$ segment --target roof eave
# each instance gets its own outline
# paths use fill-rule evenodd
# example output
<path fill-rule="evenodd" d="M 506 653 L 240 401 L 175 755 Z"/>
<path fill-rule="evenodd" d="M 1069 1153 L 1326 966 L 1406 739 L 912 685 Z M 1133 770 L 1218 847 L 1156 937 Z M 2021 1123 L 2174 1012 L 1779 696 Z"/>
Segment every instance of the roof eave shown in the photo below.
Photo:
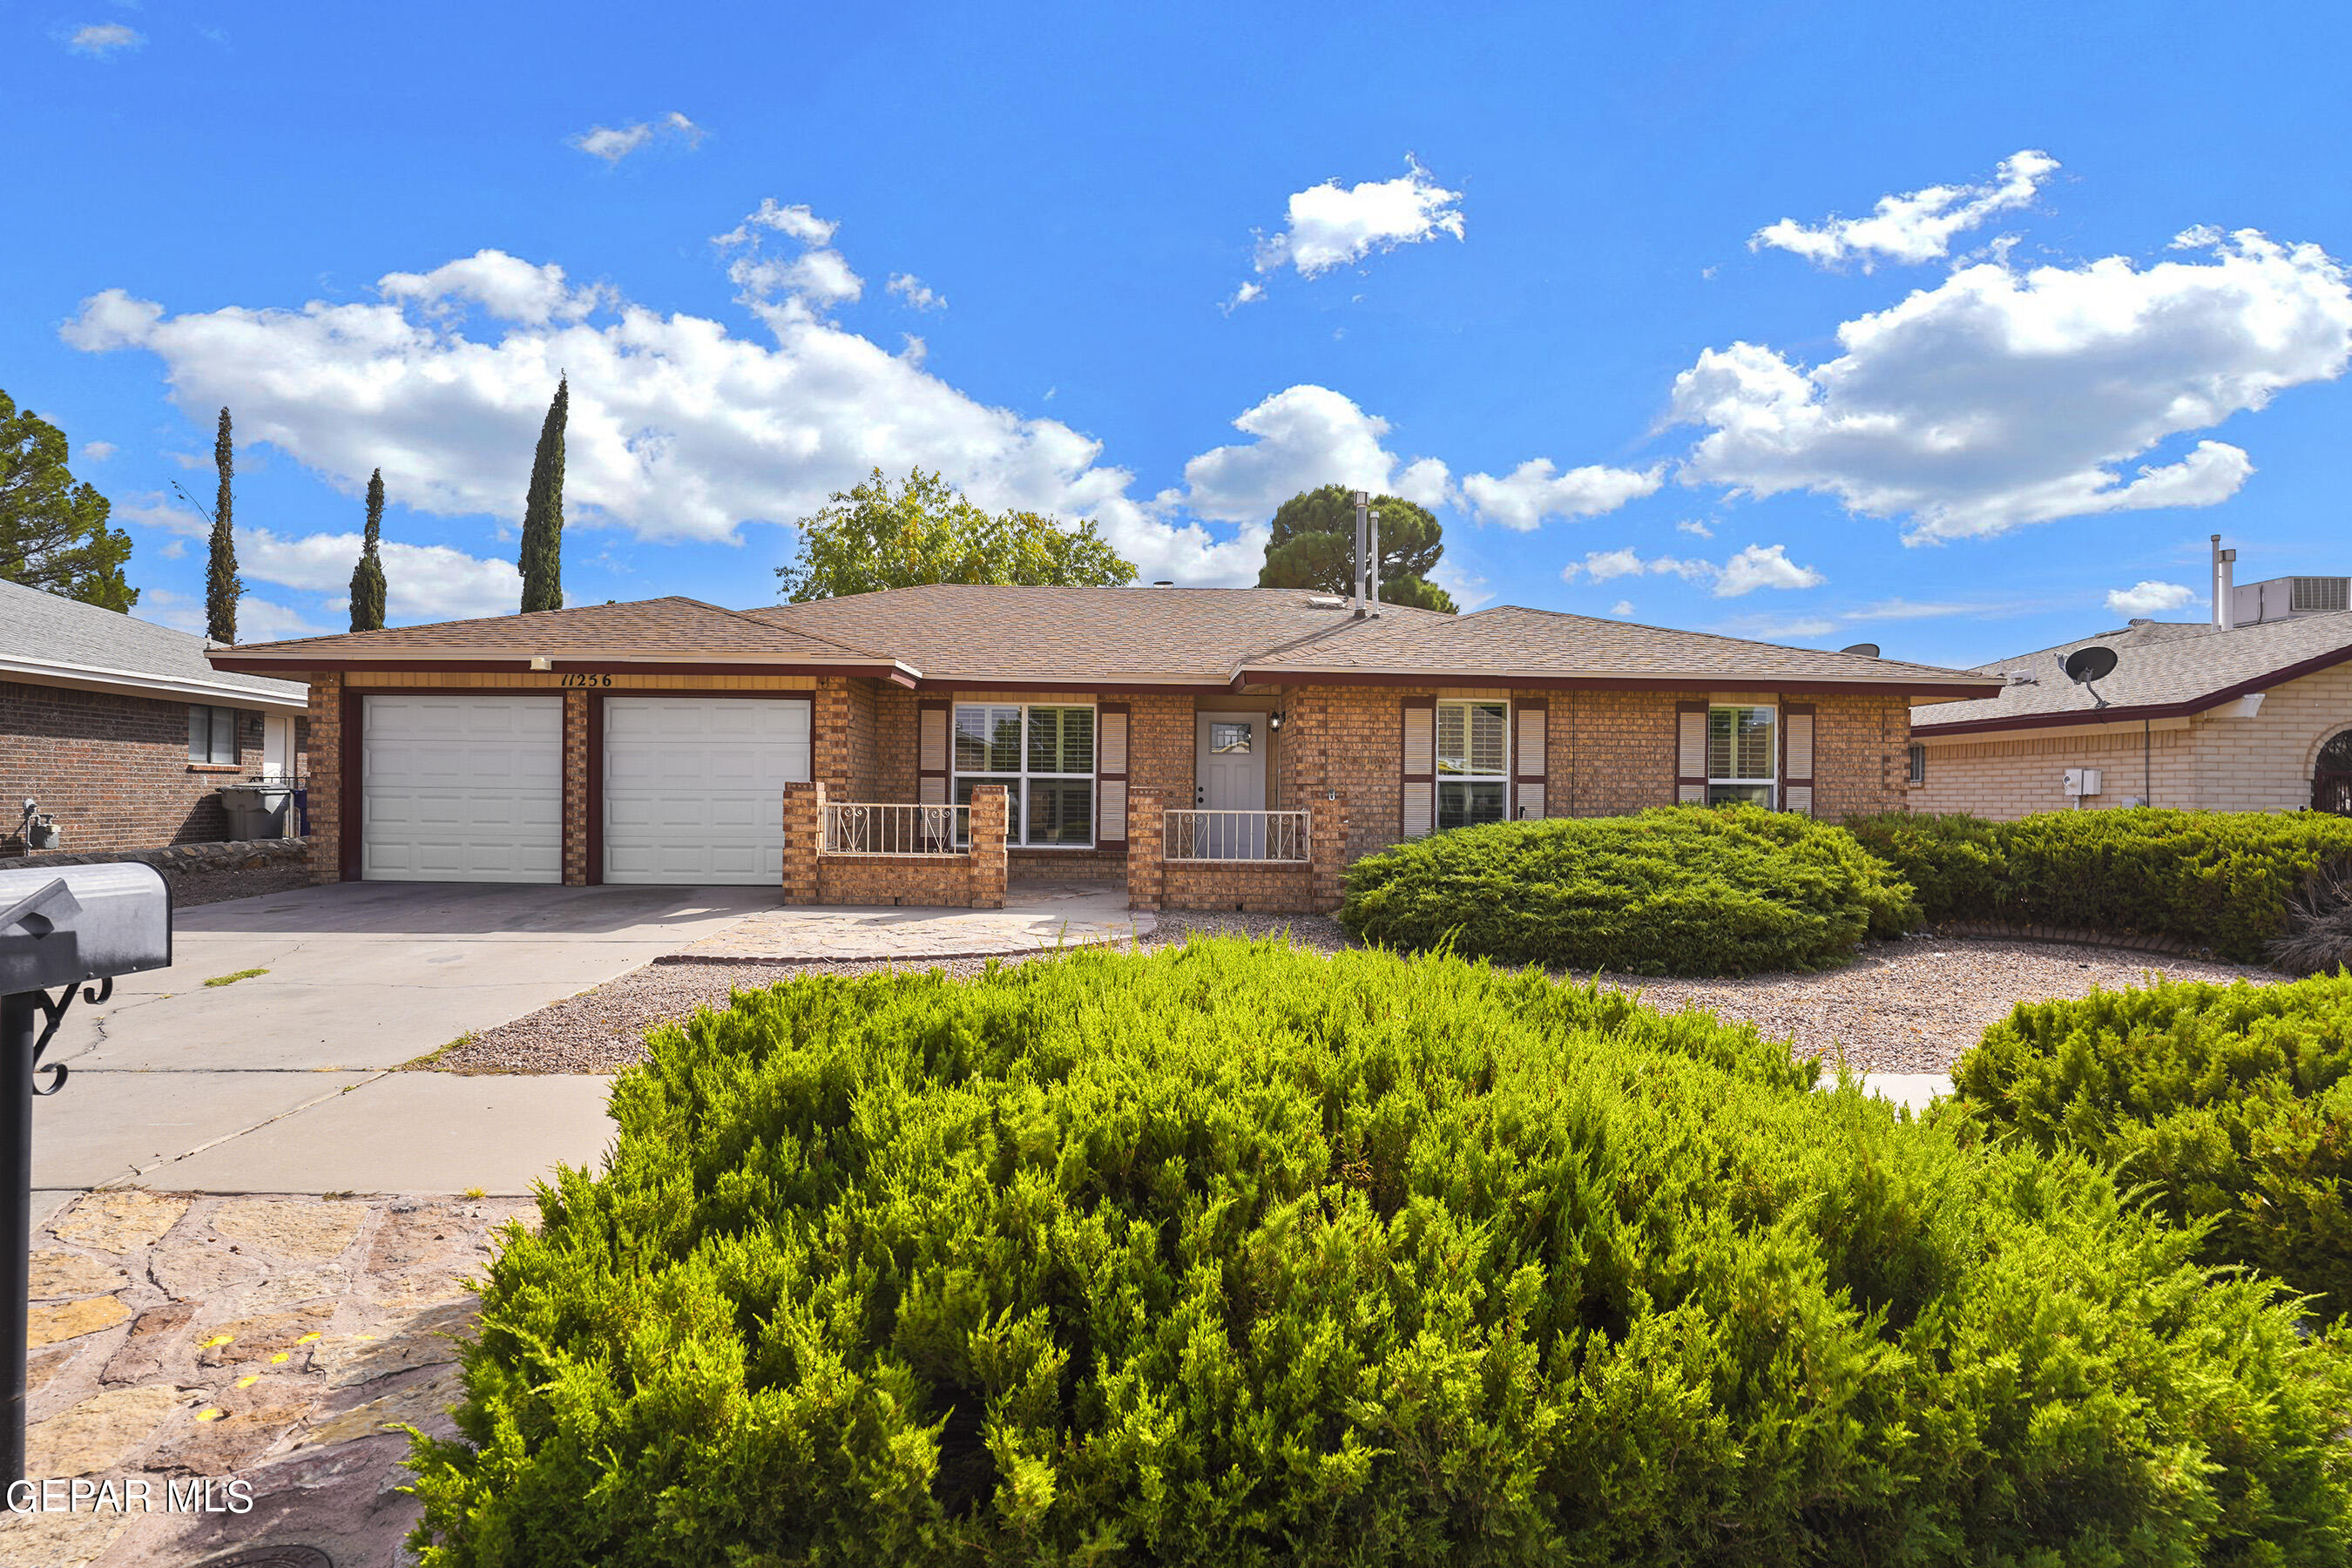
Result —
<path fill-rule="evenodd" d="M 300 695 L 259 692 L 234 684 L 53 662 L 0 657 L 0 674 L 42 684 L 103 692 L 193 700 L 221 706 L 239 706 L 298 713 L 308 711 L 307 693 Z"/>
<path fill-rule="evenodd" d="M 1734 687 L 1832 692 L 1901 692 L 1916 701 L 1960 700 L 1998 695 L 2002 686 L 1996 680 L 1949 676 L 1794 676 L 1777 673 L 1720 669 L 1636 675 L 1602 670 L 1477 670 L 1392 667 L 1276 667 L 1243 665 L 1230 677 L 1234 683 L 1371 685 L 1431 684 L 1625 689 L 1680 689 Z"/>
<path fill-rule="evenodd" d="M 2105 708 L 2026 713 L 1933 724 L 1913 721 L 1914 732 L 1951 735 L 2017 729 L 2192 716 L 2243 697 L 2352 660 L 2352 643 L 2344 647 L 2194 697 L 2168 703 L 2138 704 L 2111 704 Z"/>

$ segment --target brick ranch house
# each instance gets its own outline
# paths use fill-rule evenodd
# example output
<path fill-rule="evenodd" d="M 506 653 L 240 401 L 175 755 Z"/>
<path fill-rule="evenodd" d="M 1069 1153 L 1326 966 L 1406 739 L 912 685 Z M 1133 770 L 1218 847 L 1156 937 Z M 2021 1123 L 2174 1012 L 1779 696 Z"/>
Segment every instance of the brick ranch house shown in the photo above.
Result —
<path fill-rule="evenodd" d="M 309 700 L 296 680 L 217 670 L 205 660 L 204 638 L 10 582 L 0 581 L 0 858 L 26 854 L 19 806 L 33 798 L 59 831 L 61 853 L 122 852 L 226 839 L 230 824 L 215 792 L 220 784 L 271 770 L 291 777 L 299 768 Z"/>
<path fill-rule="evenodd" d="M 777 884 L 787 901 L 994 906 L 1009 877 L 1125 880 L 1136 906 L 1292 910 L 1332 907 L 1346 861 L 1434 828 L 1512 817 L 1613 814 L 1682 801 L 1742 799 L 1827 816 L 1900 805 L 1912 704 L 1990 695 L 1983 676 L 1512 607 L 1453 616 L 1390 606 L 1359 619 L 1347 601 L 1298 590 L 940 586 L 740 612 L 671 598 L 214 650 L 216 667 L 310 682 L 314 874 L 334 879 Z"/>
<path fill-rule="evenodd" d="M 2041 811 L 2137 805 L 2229 811 L 2323 810 L 2352 816 L 2352 624 L 2344 578 L 2293 579 L 2240 586 L 2231 596 L 2262 620 L 2182 624 L 2149 620 L 1981 667 L 1979 673 L 2003 682 L 1995 695 L 1915 711 L 1907 796 L 1911 808 L 2011 819 Z M 2113 672 L 2084 688 L 2070 680 L 2060 668 L 2066 656 L 2093 646 L 2115 653 Z"/>

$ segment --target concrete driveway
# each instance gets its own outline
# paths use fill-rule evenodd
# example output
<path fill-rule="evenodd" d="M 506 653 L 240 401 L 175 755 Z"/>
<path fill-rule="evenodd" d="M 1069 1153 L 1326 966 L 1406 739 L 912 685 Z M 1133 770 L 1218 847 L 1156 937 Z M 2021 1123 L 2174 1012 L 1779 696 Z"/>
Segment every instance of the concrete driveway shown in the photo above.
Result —
<path fill-rule="evenodd" d="M 161 1188 L 211 1191 L 520 1190 L 555 1161 L 593 1161 L 610 1131 L 602 1113 L 604 1079 L 502 1080 L 385 1072 L 467 1034 L 489 1028 L 606 981 L 775 904 L 772 889 L 587 888 L 366 883 L 330 885 L 198 907 L 176 915 L 173 967 L 121 980 L 103 1006 L 78 1001 L 44 1060 L 67 1062 L 71 1079 L 60 1094 L 36 1101 L 35 1187 L 75 1190 L 132 1178 Z M 248 970 L 267 971 L 218 986 L 204 983 Z"/>

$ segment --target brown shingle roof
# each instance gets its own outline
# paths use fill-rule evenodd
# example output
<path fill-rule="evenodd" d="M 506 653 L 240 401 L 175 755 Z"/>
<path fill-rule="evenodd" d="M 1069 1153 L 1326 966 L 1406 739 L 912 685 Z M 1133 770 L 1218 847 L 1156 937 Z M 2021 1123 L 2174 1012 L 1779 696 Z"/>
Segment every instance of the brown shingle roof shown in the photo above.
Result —
<path fill-rule="evenodd" d="M 881 651 L 917 668 L 927 680 L 1168 680 L 1223 683 L 1250 655 L 1295 643 L 1349 620 L 1349 609 L 1316 607 L 1307 590 L 1246 588 L 1051 587 L 941 584 L 920 586 L 747 611 L 751 619 Z M 1391 608 L 1383 615 L 1398 623 L 1454 619 L 1433 612 Z"/>
<path fill-rule="evenodd" d="M 1950 669 L 1844 653 L 1815 650 L 1516 606 L 1499 606 L 1460 616 L 1382 618 L 1253 659 L 1248 670 L 1307 670 L 1370 673 L 1435 670 L 1467 676 L 1660 679 L 1685 677 L 1717 686 L 1744 680 L 1852 682 L 1929 689 L 1980 679 Z"/>
<path fill-rule="evenodd" d="M 1997 696 L 1944 705 L 1914 721 L 1922 732 L 1957 725 L 2006 727 L 2079 721 L 2095 711 L 2102 721 L 2137 718 L 2145 708 L 2192 711 L 2260 685 L 2295 667 L 2333 658 L 2352 658 L 2352 612 L 2334 612 L 2241 626 L 2226 631 L 2209 624 L 2155 622 L 2103 633 L 1978 667 L 1984 675 L 2030 677 L 2032 684 L 2007 684 Z M 2110 706 L 2100 711 L 2091 692 L 2065 678 L 2060 664 L 2067 654 L 2093 644 L 2110 647 L 2118 655 L 2116 669 L 2095 685 Z"/>
<path fill-rule="evenodd" d="M 222 657 L 299 660 L 298 656 L 337 661 L 440 656 L 597 658 L 661 655 L 735 658 L 759 655 L 781 661 L 872 663 L 871 653 L 688 598 L 672 596 L 623 604 L 577 606 L 507 616 L 303 638 L 218 650 Z"/>

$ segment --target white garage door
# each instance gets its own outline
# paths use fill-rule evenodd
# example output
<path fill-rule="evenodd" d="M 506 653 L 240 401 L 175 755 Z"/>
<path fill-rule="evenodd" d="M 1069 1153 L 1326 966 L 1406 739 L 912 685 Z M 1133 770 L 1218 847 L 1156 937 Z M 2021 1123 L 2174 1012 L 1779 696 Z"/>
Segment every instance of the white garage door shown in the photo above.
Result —
<path fill-rule="evenodd" d="M 775 885 L 782 870 L 782 795 L 783 784 L 810 778 L 810 703 L 803 700 L 643 698 L 612 697 L 604 700 L 604 845 L 603 879 L 611 883 Z"/>
<path fill-rule="evenodd" d="M 556 883 L 562 881 L 562 700 L 560 696 L 372 695 L 365 698 L 362 732 L 362 876 L 370 880 Z"/>

